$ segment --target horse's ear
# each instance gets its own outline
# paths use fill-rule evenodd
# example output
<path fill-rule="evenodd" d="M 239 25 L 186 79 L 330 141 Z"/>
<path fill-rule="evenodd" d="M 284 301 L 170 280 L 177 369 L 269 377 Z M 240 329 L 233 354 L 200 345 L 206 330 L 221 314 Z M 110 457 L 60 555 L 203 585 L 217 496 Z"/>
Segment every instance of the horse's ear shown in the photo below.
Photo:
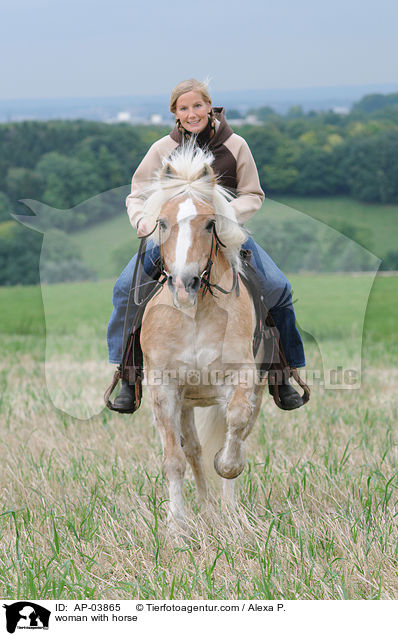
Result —
<path fill-rule="evenodd" d="M 175 170 L 170 163 L 166 163 L 162 168 L 160 175 L 161 179 L 174 178 L 177 174 Z"/>
<path fill-rule="evenodd" d="M 216 179 L 214 171 L 210 165 L 206 163 L 200 175 L 200 178 L 207 177 L 209 177 L 213 185 L 217 184 L 216 183 Z"/>

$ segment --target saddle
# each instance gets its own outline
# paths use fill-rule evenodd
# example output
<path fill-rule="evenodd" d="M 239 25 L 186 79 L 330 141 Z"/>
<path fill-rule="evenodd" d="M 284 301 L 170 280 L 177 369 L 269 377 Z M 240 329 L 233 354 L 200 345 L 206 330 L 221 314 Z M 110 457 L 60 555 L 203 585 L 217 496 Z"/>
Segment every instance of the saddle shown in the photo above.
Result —
<path fill-rule="evenodd" d="M 144 312 L 147 304 L 162 288 L 167 279 L 163 274 L 160 258 L 152 264 L 154 268 L 150 278 L 146 275 L 143 267 L 146 241 L 142 240 L 140 246 L 130 288 L 129 298 L 126 313 L 123 338 L 123 353 L 121 366 L 116 369 L 111 383 L 104 395 L 104 400 L 107 407 L 112 410 L 124 413 L 133 413 L 140 407 L 142 396 L 143 364 L 143 357 L 140 342 L 141 325 Z M 250 263 L 251 255 L 251 250 L 241 250 L 241 271 L 238 277 L 248 291 L 254 304 L 256 319 L 256 325 L 253 337 L 253 352 L 255 359 L 258 354 L 261 362 L 257 362 L 258 380 L 263 382 L 268 372 L 274 386 L 273 398 L 277 407 L 282 408 L 277 386 L 292 376 L 303 390 L 302 400 L 305 404 L 310 398 L 310 389 L 299 376 L 297 370 L 290 367 L 287 362 L 279 339 L 279 335 L 274 322 L 264 302 L 256 272 Z M 109 399 L 120 379 L 126 380 L 130 385 L 135 387 L 135 403 L 133 409 L 120 411 Z M 130 312 L 133 302 L 137 308 L 131 327 L 128 329 Z M 239 294 L 239 284 L 235 291 Z"/>

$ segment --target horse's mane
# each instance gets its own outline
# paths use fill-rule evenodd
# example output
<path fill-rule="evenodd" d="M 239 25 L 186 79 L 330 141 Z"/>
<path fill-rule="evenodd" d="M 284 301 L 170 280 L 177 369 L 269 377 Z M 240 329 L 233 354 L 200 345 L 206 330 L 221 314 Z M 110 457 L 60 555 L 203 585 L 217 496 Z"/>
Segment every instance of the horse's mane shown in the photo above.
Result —
<path fill-rule="evenodd" d="M 190 142 L 178 148 L 169 156 L 162 159 L 162 168 L 156 172 L 153 179 L 146 192 L 147 196 L 143 209 L 143 213 L 151 225 L 156 223 L 162 206 L 172 199 L 189 195 L 195 201 L 210 204 L 214 209 L 216 217 L 216 230 L 221 241 L 226 247 L 222 249 L 230 263 L 239 268 L 239 251 L 240 247 L 247 237 L 245 230 L 238 224 L 234 209 L 229 203 L 234 197 L 223 187 L 216 180 L 210 166 L 214 159 L 212 154 Z M 158 236 L 154 234 L 154 241 L 158 240 Z"/>

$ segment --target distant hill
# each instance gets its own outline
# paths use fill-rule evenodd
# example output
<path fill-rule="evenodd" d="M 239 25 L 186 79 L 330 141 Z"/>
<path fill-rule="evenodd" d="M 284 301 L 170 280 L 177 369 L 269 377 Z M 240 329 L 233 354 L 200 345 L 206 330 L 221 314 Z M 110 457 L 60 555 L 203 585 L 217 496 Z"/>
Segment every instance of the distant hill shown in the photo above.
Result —
<path fill-rule="evenodd" d="M 0 100 L 0 122 L 34 119 L 46 120 L 51 119 L 85 119 L 99 121 L 108 121 L 116 118 L 119 113 L 129 111 L 136 120 L 146 120 L 153 114 L 159 114 L 166 120 L 171 119 L 168 109 L 168 95 L 137 95 L 131 96 L 42 99 L 16 99 Z M 314 110 L 327 110 L 337 107 L 349 108 L 366 94 L 373 93 L 381 94 L 398 91 L 398 83 L 377 85 L 333 86 L 280 89 L 263 89 L 220 91 L 212 90 L 214 104 L 237 109 L 244 113 L 251 108 L 267 105 L 282 114 L 286 113 L 292 105 L 300 105 L 305 111 Z"/>

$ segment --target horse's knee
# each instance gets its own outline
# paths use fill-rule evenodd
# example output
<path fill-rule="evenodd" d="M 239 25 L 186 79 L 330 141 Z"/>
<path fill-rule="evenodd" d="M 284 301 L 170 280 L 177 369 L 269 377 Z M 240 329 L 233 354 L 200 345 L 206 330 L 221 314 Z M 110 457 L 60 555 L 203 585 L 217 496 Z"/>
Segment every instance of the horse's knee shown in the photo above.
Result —
<path fill-rule="evenodd" d="M 235 394 L 228 405 L 227 410 L 227 416 L 228 430 L 242 440 L 246 438 L 249 432 L 247 429 L 252 417 L 253 409 L 253 405 L 244 393 L 241 391 Z"/>
<path fill-rule="evenodd" d="M 185 456 L 183 452 L 179 450 L 175 450 L 174 452 L 170 453 L 165 452 L 165 455 L 163 461 L 163 467 L 164 473 L 169 482 L 183 479 L 185 473 L 186 463 Z"/>
<path fill-rule="evenodd" d="M 202 449 L 201 445 L 199 441 L 187 440 L 184 437 L 184 441 L 183 450 L 187 458 L 190 459 L 200 458 L 202 454 Z"/>

